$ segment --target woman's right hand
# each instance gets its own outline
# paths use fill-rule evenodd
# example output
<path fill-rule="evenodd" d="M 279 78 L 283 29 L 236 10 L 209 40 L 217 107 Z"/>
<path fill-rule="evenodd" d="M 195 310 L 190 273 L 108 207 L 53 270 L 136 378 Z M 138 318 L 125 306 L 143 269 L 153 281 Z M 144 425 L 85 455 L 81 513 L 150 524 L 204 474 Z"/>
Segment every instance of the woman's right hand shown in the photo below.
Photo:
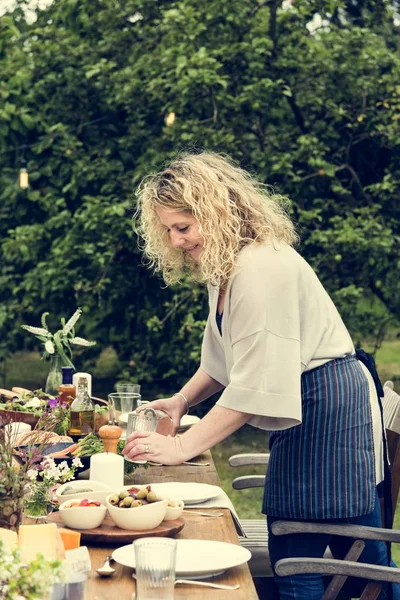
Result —
<path fill-rule="evenodd" d="M 147 408 L 151 408 L 155 410 L 161 410 L 167 413 L 169 416 L 171 418 L 175 434 L 178 429 L 180 425 L 180 421 L 182 416 L 186 414 L 186 402 L 180 395 L 175 395 L 171 397 L 155 400 L 151 402 L 146 403 L 138 408 L 137 411 L 143 410 Z"/>

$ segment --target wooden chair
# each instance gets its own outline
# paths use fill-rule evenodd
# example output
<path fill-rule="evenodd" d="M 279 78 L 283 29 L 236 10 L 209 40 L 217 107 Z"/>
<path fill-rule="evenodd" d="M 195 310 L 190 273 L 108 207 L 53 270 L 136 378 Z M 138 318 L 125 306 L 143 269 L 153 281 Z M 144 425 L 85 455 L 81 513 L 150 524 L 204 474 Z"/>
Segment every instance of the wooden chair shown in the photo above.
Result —
<path fill-rule="evenodd" d="M 384 423 L 387 437 L 389 460 L 392 471 L 392 495 L 393 509 L 392 520 L 395 513 L 400 484 L 400 397 L 393 389 L 393 383 L 389 381 L 384 383 L 384 398 L 382 399 Z M 240 544 L 250 550 L 252 558 L 249 562 L 249 567 L 254 578 L 269 578 L 273 576 L 268 550 L 268 535 L 265 516 L 264 519 L 240 520 L 247 537 L 240 537 Z M 267 453 L 249 453 L 233 455 L 229 459 L 230 466 L 267 465 L 269 457 Z M 265 486 L 265 475 L 246 475 L 235 478 L 232 483 L 233 488 L 238 490 Z M 281 535 L 293 532 L 291 522 L 278 521 L 273 525 L 274 532 Z M 285 569 L 285 571 L 296 568 L 295 563 L 300 565 L 298 559 L 285 559 L 285 563 L 280 562 L 280 570 Z M 356 560 L 361 553 L 360 547 L 364 542 L 357 544 L 351 555 L 346 557 L 347 561 Z M 328 564 L 324 562 L 324 568 L 330 568 Z M 310 564 L 310 560 L 306 558 L 307 564 Z M 325 556 L 330 556 L 329 551 Z M 298 526 L 304 524 L 298 522 Z M 301 568 L 309 568 L 305 566 Z"/>
<path fill-rule="evenodd" d="M 385 582 L 400 583 L 400 568 L 384 567 L 368 564 L 362 564 L 357 562 L 365 546 L 364 540 L 375 540 L 400 543 L 400 530 L 367 527 L 363 526 L 297 522 L 293 521 L 277 521 L 271 526 L 275 535 L 284 535 L 294 533 L 324 533 L 349 537 L 355 539 L 344 560 L 329 558 L 314 559 L 310 558 L 282 559 L 276 563 L 275 568 L 277 574 L 281 576 L 310 573 L 324 575 L 334 575 L 326 589 L 323 600 L 334 600 L 340 592 L 349 576 L 370 580 L 361 596 L 362 600 L 375 600 L 380 593 Z M 400 396 L 394 391 L 392 382 L 385 382 L 384 387 L 385 396 L 382 400 L 384 421 L 388 445 L 388 453 L 392 476 L 392 501 L 393 509 L 390 521 L 386 526 L 391 527 L 396 509 L 400 482 Z"/>
<path fill-rule="evenodd" d="M 247 537 L 239 536 L 240 544 L 251 552 L 252 556 L 248 564 L 253 578 L 273 577 L 272 568 L 270 562 L 268 550 L 268 535 L 266 517 L 262 519 L 241 519 L 240 521 Z M 268 465 L 269 453 L 254 453 L 252 454 L 239 454 L 231 456 L 228 460 L 230 466 L 234 467 L 239 466 L 262 465 Z M 264 487 L 265 479 L 265 475 L 248 475 L 235 478 L 232 482 L 232 487 L 237 490 L 259 487 Z"/>

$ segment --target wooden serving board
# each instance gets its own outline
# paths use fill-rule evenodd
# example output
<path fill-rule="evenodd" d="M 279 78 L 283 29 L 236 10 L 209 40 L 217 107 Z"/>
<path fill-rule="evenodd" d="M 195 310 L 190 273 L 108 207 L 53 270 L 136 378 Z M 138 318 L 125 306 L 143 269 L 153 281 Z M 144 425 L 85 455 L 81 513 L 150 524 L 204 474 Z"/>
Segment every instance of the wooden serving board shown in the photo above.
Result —
<path fill-rule="evenodd" d="M 88 530 L 75 530 L 81 532 L 81 541 L 92 544 L 117 545 L 127 544 L 136 539 L 144 537 L 174 537 L 183 529 L 185 522 L 183 518 L 174 520 L 164 521 L 157 527 L 152 529 L 140 531 L 134 530 L 125 530 L 120 528 L 115 525 L 111 518 L 107 514 L 101 526 L 97 528 Z M 48 516 L 46 521 L 56 523 L 58 526 L 67 528 L 62 521 L 59 512 L 55 512 Z"/>

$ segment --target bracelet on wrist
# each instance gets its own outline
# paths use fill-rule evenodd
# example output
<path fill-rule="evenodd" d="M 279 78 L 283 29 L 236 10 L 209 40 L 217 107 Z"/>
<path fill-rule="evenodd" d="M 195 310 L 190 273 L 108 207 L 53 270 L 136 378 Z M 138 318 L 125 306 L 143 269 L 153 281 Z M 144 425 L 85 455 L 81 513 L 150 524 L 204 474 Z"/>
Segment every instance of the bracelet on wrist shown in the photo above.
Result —
<path fill-rule="evenodd" d="M 183 398 L 186 404 L 186 408 L 185 415 L 187 415 L 189 411 L 190 406 L 188 401 L 184 394 L 180 393 L 182 392 L 178 392 L 173 394 L 175 397 L 175 395 L 179 396 Z"/>

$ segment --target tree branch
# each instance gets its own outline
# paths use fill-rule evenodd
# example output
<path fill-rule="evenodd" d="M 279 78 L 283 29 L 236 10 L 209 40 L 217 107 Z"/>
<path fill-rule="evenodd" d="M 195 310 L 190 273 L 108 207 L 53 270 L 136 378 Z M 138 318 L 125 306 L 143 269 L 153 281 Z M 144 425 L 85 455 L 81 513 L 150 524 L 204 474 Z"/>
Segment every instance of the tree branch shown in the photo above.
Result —
<path fill-rule="evenodd" d="M 336 173 L 341 170 L 348 170 L 352 177 L 350 184 L 354 182 L 364 200 L 370 205 L 374 204 L 373 203 L 369 195 L 365 193 L 365 192 L 362 185 L 357 173 L 356 172 L 352 166 L 348 164 L 344 164 L 336 168 L 335 171 Z"/>
<path fill-rule="evenodd" d="M 296 122 L 299 128 L 303 134 L 307 134 L 309 131 L 306 125 L 301 111 L 299 107 L 296 102 L 294 94 L 291 96 L 285 96 L 293 113 Z"/>

